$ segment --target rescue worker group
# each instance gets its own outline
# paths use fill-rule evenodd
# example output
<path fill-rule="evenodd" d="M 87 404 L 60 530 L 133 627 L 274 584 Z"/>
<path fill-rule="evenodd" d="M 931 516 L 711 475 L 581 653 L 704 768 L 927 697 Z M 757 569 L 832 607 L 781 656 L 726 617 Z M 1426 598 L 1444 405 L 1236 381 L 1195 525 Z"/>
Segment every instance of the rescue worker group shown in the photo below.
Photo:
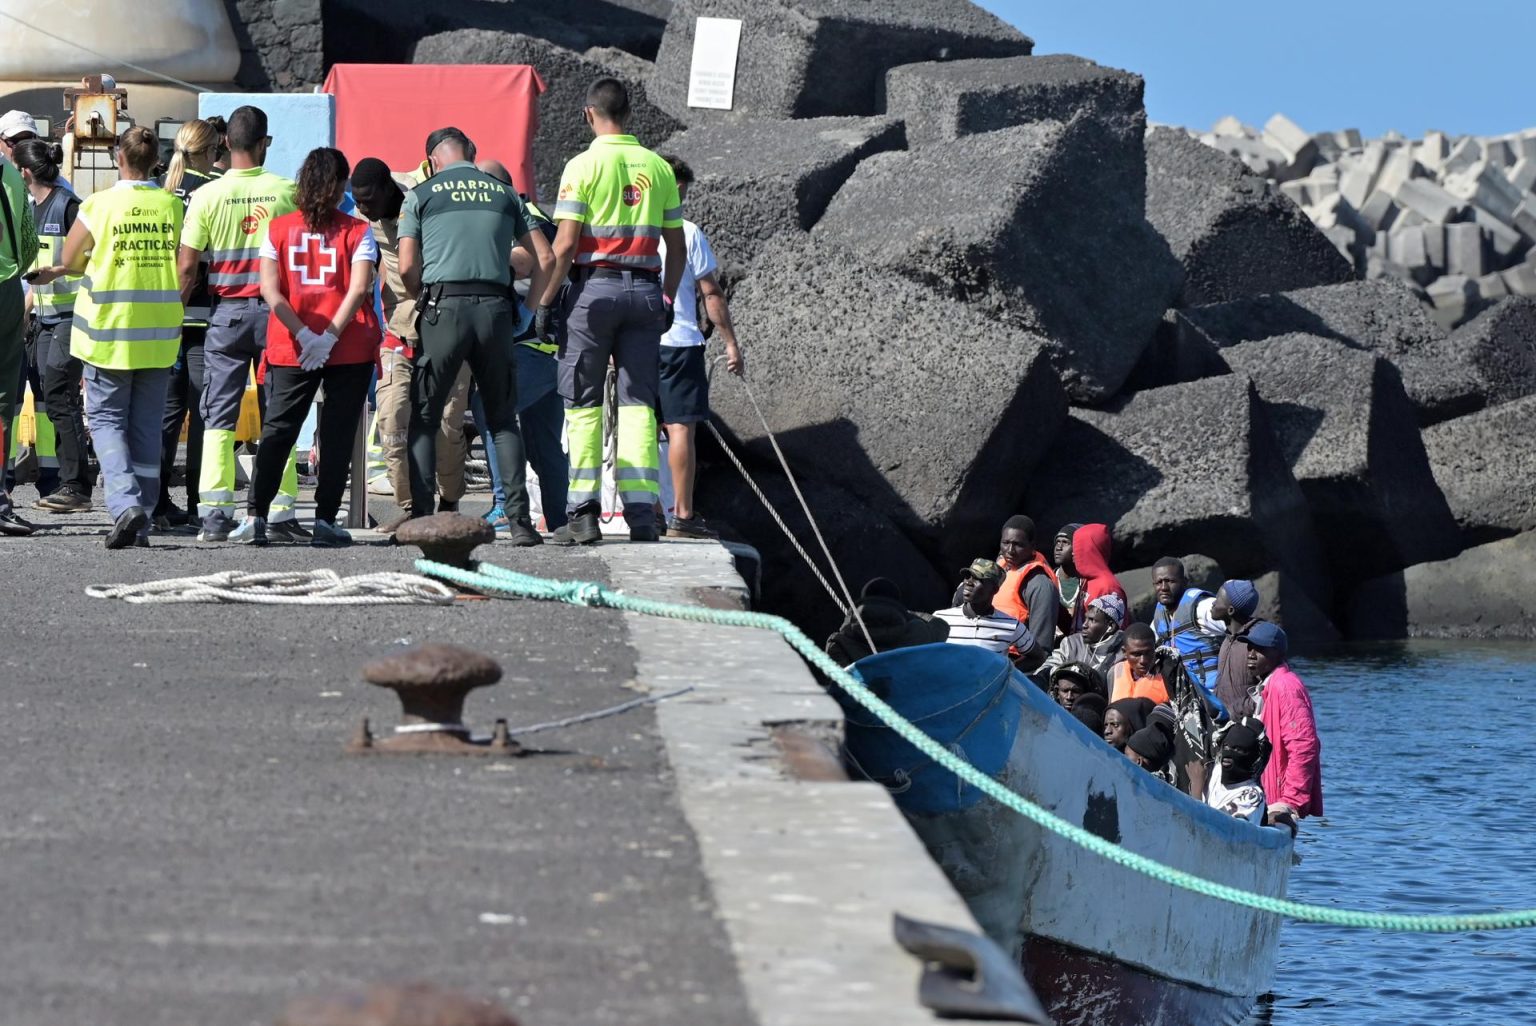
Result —
<path fill-rule="evenodd" d="M 722 340 L 727 370 L 740 375 L 744 365 L 707 237 L 681 215 L 692 173 L 683 162 L 658 156 L 628 134 L 629 98 L 622 83 L 606 77 L 590 85 L 582 112 L 595 141 L 567 163 L 549 215 L 517 192 L 503 164 L 478 158 L 475 142 L 451 126 L 428 135 L 423 164 L 407 174 L 327 147 L 310 151 L 293 182 L 263 168 L 272 139 L 265 112 L 254 106 L 181 126 L 167 164 L 150 129 L 130 127 L 116 144 L 117 184 L 79 200 L 61 170 L 62 150 L 22 111 L 0 116 L 0 436 L 13 432 L 22 393 L 31 386 L 38 436 L 50 435 L 57 465 L 39 468 L 37 512 L 58 516 L 92 510 L 93 452 L 111 521 L 106 548 L 149 547 L 154 533 L 193 533 L 205 543 L 349 545 L 353 538 L 339 520 L 359 427 L 372 392 L 383 485 L 403 510 L 385 532 L 412 518 L 457 509 L 465 490 L 466 412 L 483 440 L 494 497 L 487 519 L 515 546 L 542 544 L 528 496 L 527 465 L 537 474 L 545 532 L 558 545 L 594 544 L 601 539 L 605 393 L 611 365 L 617 379 L 615 487 L 631 541 L 715 536 L 693 506 L 695 429 L 709 415 L 705 329 Z M 238 428 L 253 376 L 261 417 L 242 520 L 237 518 Z M 313 526 L 298 521 L 299 440 L 316 398 Z M 0 492 L 0 535 L 29 536 L 38 528 L 13 508 L 10 472 Z M 168 487 L 185 436 L 187 507 L 176 507 Z M 666 431 L 673 506 L 663 515 L 659 435 Z"/>

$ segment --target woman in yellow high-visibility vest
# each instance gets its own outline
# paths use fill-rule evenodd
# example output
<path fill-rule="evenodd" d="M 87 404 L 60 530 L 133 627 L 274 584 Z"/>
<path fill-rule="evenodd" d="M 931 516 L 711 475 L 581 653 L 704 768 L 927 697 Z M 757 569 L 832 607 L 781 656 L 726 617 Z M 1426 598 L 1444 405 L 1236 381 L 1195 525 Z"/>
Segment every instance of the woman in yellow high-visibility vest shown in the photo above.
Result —
<path fill-rule="evenodd" d="M 108 510 L 115 521 L 104 542 L 109 549 L 148 545 L 149 517 L 160 490 L 160 433 L 170 372 L 178 353 L 184 311 L 175 261 L 183 219 L 183 202 L 173 194 L 160 189 L 149 179 L 159 157 L 158 140 L 150 129 L 138 125 L 124 133 L 115 149 L 120 181 L 84 200 L 65 243 L 61 263 L 40 273 L 37 281 L 44 285 L 68 273 L 86 272 L 75 301 L 70 352 L 84 363 L 86 411 L 101 469 Z"/>

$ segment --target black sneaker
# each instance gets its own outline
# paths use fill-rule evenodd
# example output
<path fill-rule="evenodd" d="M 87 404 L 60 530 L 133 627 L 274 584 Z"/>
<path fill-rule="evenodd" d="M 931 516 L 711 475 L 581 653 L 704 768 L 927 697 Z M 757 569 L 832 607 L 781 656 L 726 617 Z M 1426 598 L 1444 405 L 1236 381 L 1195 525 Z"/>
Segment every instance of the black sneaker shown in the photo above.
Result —
<path fill-rule="evenodd" d="M 696 512 L 691 517 L 681 518 L 674 515 L 670 520 L 667 526 L 667 536 L 677 538 L 712 539 L 718 538 L 717 532 L 710 528 L 702 516 Z"/>
<path fill-rule="evenodd" d="M 114 525 L 104 540 L 105 547 L 110 550 L 125 548 L 135 544 L 139 533 L 149 522 L 149 517 L 140 506 L 131 506 L 116 518 Z"/>
<path fill-rule="evenodd" d="M 521 519 L 510 523 L 506 536 L 512 545 L 519 547 L 531 547 L 543 544 L 543 540 L 531 523 L 528 519 Z"/>
<path fill-rule="evenodd" d="M 602 536 L 600 521 L 600 506 L 593 501 L 578 508 L 567 525 L 570 538 L 577 544 L 591 544 L 600 541 Z"/>
<path fill-rule="evenodd" d="M 277 522 L 271 522 L 267 524 L 267 533 L 272 541 L 299 544 L 310 544 L 313 540 L 313 534 L 295 519 L 290 519 Z"/>
<path fill-rule="evenodd" d="M 152 547 L 148 536 L 142 535 L 135 536 L 134 547 L 145 548 Z"/>
<path fill-rule="evenodd" d="M 35 526 L 22 519 L 13 511 L 8 511 L 0 514 L 0 535 L 23 537 L 32 535 L 35 530 Z"/>
<path fill-rule="evenodd" d="M 630 526 L 629 534 L 631 542 L 655 542 L 659 540 L 660 533 L 654 523 L 645 523 Z"/>
<path fill-rule="evenodd" d="M 172 503 L 167 503 L 165 507 L 157 511 L 153 517 L 158 527 L 162 522 L 169 527 L 182 527 L 192 522 L 193 516 L 189 511 L 183 510 Z"/>
<path fill-rule="evenodd" d="M 450 512 L 459 512 L 459 502 L 439 499 L 437 508 L 437 512 L 441 513 Z"/>
<path fill-rule="evenodd" d="M 91 511 L 92 505 L 90 498 L 67 486 L 39 499 L 33 503 L 32 509 L 59 514 Z"/>

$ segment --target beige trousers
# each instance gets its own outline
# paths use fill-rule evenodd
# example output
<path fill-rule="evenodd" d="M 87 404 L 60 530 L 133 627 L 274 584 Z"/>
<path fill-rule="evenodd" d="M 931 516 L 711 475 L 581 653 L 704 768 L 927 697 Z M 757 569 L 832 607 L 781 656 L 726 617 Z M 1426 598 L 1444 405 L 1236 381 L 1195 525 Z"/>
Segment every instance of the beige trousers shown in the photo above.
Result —
<path fill-rule="evenodd" d="M 381 352 L 381 372 L 376 391 L 376 400 L 379 443 L 384 455 L 388 477 L 397 503 L 405 512 L 412 512 L 408 468 L 407 438 L 410 415 L 410 386 L 412 370 L 410 362 L 400 353 L 387 349 Z M 441 502 L 457 503 L 465 493 L 465 466 L 467 450 L 463 428 L 471 380 L 467 362 L 461 370 L 445 409 L 437 445 L 436 476 Z"/>

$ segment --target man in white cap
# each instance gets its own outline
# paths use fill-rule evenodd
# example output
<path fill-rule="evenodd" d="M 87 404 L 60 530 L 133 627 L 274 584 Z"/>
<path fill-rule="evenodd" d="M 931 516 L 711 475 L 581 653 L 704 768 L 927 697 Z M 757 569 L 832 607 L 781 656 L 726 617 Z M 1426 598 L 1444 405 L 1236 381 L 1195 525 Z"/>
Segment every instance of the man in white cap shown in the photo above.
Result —
<path fill-rule="evenodd" d="M 39 137 L 38 127 L 35 120 L 31 115 L 19 110 L 10 110 L 0 117 L 0 153 L 8 160 L 14 161 L 14 147 L 21 142 Z"/>

